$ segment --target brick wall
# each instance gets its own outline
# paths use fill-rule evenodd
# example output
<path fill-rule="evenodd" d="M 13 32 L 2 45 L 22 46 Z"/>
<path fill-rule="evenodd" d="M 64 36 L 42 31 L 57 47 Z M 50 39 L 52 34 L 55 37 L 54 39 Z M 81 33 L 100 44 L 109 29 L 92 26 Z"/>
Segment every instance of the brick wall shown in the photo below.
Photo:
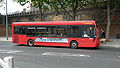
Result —
<path fill-rule="evenodd" d="M 4 25 L 0 25 L 0 37 L 5 37 L 6 35 L 6 26 Z M 10 37 L 12 33 L 12 28 L 10 24 L 8 27 L 8 32 Z"/>
<path fill-rule="evenodd" d="M 116 34 L 120 34 L 120 24 L 111 24 L 110 31 L 110 38 L 116 38 Z M 105 31 L 107 26 L 106 24 L 101 24 L 100 23 L 99 28 L 103 28 Z"/>

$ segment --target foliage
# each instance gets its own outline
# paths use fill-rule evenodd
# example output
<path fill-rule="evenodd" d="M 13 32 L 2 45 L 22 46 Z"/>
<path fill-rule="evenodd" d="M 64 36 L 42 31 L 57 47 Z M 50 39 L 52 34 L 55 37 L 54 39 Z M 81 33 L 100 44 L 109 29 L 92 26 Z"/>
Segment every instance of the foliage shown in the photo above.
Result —
<path fill-rule="evenodd" d="M 110 2 L 111 8 L 115 8 L 120 9 L 120 0 L 110 0 Z"/>
<path fill-rule="evenodd" d="M 120 0 L 117 0 L 116 4 L 117 2 L 117 8 L 120 9 Z"/>
<path fill-rule="evenodd" d="M 66 12 L 72 19 L 72 20 L 76 20 L 75 19 L 77 12 L 80 8 L 82 8 L 90 3 L 86 0 L 50 0 L 50 6 L 54 9 L 52 10 L 60 11 L 58 12 L 62 11 Z M 71 10 L 72 11 L 72 15 L 70 12 L 67 11 Z"/>
<path fill-rule="evenodd" d="M 92 0 L 89 2 L 93 5 L 98 6 L 106 6 L 107 2 L 106 0 Z"/>
<path fill-rule="evenodd" d="M 28 3 L 32 4 L 31 5 L 40 9 L 48 9 L 48 5 L 47 7 L 46 2 L 49 0 L 13 0 L 16 1 L 22 5 L 22 6 Z"/>
<path fill-rule="evenodd" d="M 94 7 L 92 6 L 97 7 L 107 7 L 107 1 L 105 0 L 14 0 L 20 3 L 22 5 L 26 5 L 24 4 L 28 3 L 32 4 L 32 6 L 40 8 L 39 9 L 41 14 L 47 10 L 49 10 L 47 9 L 52 10 L 57 12 L 61 12 L 62 11 L 68 14 L 72 19 L 73 20 L 75 20 L 75 18 L 77 14 L 77 12 L 81 9 L 88 7 L 91 7 L 89 6 Z M 120 0 L 110 0 L 111 2 L 111 6 L 113 6 L 113 5 L 117 7 L 118 8 L 120 8 Z M 69 12 L 69 10 L 71 11 L 73 12 Z"/>
<path fill-rule="evenodd" d="M 0 0 L 0 7 L 4 6 L 2 5 L 4 2 L 4 0 Z"/>
<path fill-rule="evenodd" d="M 30 2 L 30 0 L 12 0 L 15 1 L 21 4 L 22 6 L 25 5 L 25 4 Z"/>
<path fill-rule="evenodd" d="M 75 16 L 76 17 L 79 10 L 85 8 L 89 6 L 90 8 L 90 6 L 93 7 L 93 5 L 96 6 L 105 6 L 106 4 L 104 1 L 104 0 L 99 1 L 101 0 L 50 0 L 50 6 L 54 9 L 52 10 L 60 11 L 58 12 L 62 11 L 66 12 L 72 19 L 73 20 L 75 20 Z M 72 13 L 67 11 L 71 10 L 72 12 Z"/>
<path fill-rule="evenodd" d="M 5 0 L 0 0 L 0 2 L 4 1 Z"/>
<path fill-rule="evenodd" d="M 40 16 L 41 20 L 43 20 L 43 14 L 45 11 L 45 10 L 49 9 L 47 3 L 49 0 L 13 0 L 16 1 L 22 5 L 26 5 L 24 4 L 29 3 L 33 6 L 39 8 Z"/>

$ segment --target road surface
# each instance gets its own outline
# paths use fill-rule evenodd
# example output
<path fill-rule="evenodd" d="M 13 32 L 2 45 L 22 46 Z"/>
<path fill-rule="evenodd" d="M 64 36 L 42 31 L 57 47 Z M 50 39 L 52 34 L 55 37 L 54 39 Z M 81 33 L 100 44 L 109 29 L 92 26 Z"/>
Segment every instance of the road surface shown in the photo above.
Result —
<path fill-rule="evenodd" d="M 5 42 L 0 42 L 0 58 L 3 58 L 9 56 L 13 56 L 14 58 L 14 68 L 120 68 L 120 48 L 109 47 L 101 46 L 100 49 L 83 48 L 74 49 L 63 47 L 42 47 L 44 46 L 30 47 L 25 45 L 21 45 L 13 44 L 14 43 L 7 41 L 3 41 Z M 1 65 L 0 68 L 2 68 Z"/>

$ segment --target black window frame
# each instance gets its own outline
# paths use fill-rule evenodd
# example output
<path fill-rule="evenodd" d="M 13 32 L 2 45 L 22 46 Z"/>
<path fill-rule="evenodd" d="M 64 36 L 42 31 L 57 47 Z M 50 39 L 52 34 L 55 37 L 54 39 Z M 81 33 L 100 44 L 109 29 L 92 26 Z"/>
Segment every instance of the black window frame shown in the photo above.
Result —
<path fill-rule="evenodd" d="M 82 36 L 82 38 L 96 38 L 96 32 L 95 25 L 81 25 L 82 27 L 82 34 L 83 36 L 83 33 L 85 26 L 90 26 L 88 27 L 93 26 L 94 26 L 94 35 L 90 35 L 90 37 L 84 37 Z"/>
<path fill-rule="evenodd" d="M 46 37 L 46 26 L 44 25 L 39 26 L 41 25 L 37 25 L 36 28 L 35 32 L 36 30 L 35 35 L 35 36 L 39 37 L 37 36 L 42 37 Z M 45 27 L 45 35 L 44 36 L 38 35 L 37 34 L 37 27 Z"/>
<path fill-rule="evenodd" d="M 95 25 L 36 25 L 38 26 L 34 25 L 30 25 L 32 26 L 14 26 L 14 34 L 24 35 L 32 37 L 33 37 L 37 36 L 36 37 L 38 36 L 37 34 L 37 27 L 45 27 L 45 35 L 43 36 L 39 36 L 40 37 L 66 37 L 79 38 L 86 38 L 86 37 L 82 37 L 83 31 L 85 26 L 94 26 L 95 34 L 96 35 Z M 55 33 L 54 31 L 55 35 L 53 36 L 48 36 L 47 33 L 47 28 L 49 27 L 53 27 L 51 26 L 55 27 Z M 67 35 L 59 36 L 57 36 L 57 31 L 58 27 L 62 27 L 66 29 L 64 30 L 65 32 Z M 27 33 L 28 27 L 34 27 L 35 28 L 34 33 L 34 35 L 28 35 Z M 20 27 L 21 30 L 24 30 L 23 27 L 26 28 L 25 33 L 24 33 L 21 31 L 20 31 L 17 33 L 15 33 L 15 27 Z M 72 33 L 71 29 L 72 31 L 72 27 L 74 27 L 77 26 L 78 28 L 77 32 L 78 31 L 79 32 L 73 33 Z M 92 38 L 91 36 L 90 38 Z M 67 31 L 65 31 L 65 30 L 66 30 Z M 69 32 L 69 30 L 70 30 L 70 31 Z M 89 37 L 87 37 L 87 38 L 88 38 Z"/>
<path fill-rule="evenodd" d="M 35 37 L 36 36 L 36 26 L 33 26 L 33 25 L 32 26 L 26 26 L 27 29 L 26 29 L 26 35 L 27 37 Z M 34 34 L 31 33 L 31 34 L 28 34 L 28 29 L 29 27 L 34 27 L 35 28 L 35 30 L 33 31 L 34 32 Z M 30 32 L 29 33 L 30 33 Z"/>

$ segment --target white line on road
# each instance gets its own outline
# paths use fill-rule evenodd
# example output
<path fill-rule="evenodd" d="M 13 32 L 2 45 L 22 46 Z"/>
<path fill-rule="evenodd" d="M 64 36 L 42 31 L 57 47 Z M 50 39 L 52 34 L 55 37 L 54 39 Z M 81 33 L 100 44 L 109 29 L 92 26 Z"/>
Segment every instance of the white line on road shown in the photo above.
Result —
<path fill-rule="evenodd" d="M 42 53 L 42 55 L 55 56 L 61 56 L 61 57 L 65 56 L 78 57 L 90 57 L 90 55 L 83 54 L 79 54 L 69 53 L 61 53 L 49 52 L 44 52 L 46 53 Z"/>
<path fill-rule="evenodd" d="M 117 57 L 120 58 L 120 56 Z"/>
<path fill-rule="evenodd" d="M 0 50 L 0 53 L 15 53 L 22 52 L 24 51 L 16 50 Z"/>

